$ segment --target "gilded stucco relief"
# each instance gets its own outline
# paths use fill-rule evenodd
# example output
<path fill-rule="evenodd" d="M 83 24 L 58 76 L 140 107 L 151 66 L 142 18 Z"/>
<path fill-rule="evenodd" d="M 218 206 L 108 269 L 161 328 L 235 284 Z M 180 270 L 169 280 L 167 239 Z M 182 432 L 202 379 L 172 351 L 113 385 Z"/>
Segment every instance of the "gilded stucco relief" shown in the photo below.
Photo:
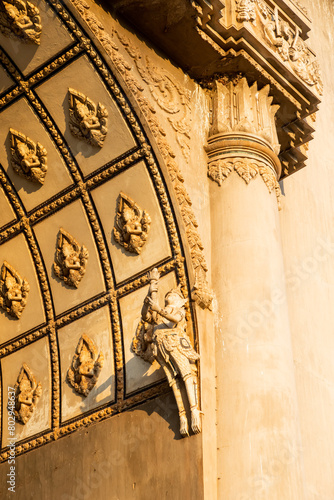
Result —
<path fill-rule="evenodd" d="M 115 241 L 125 248 L 129 252 L 137 254 L 140 254 L 143 247 L 147 239 L 149 230 L 150 229 L 151 219 L 148 213 L 140 208 L 137 203 L 128 196 L 121 192 L 118 198 L 117 211 L 115 221 L 115 225 L 113 229 L 113 234 Z"/>
<path fill-rule="evenodd" d="M 99 376 L 104 362 L 104 357 L 102 353 L 98 353 L 95 345 L 92 339 L 90 339 L 88 335 L 82 334 L 73 357 L 71 365 L 67 373 L 67 380 L 77 393 L 83 396 L 87 396 L 97 382 Z"/>
<path fill-rule="evenodd" d="M 2 1 L 0 5 L 0 29 L 5 35 L 9 36 L 14 35 L 24 42 L 29 43 L 33 43 L 39 45 L 42 29 L 41 20 L 38 7 L 27 0 L 9 0 L 7 1 Z"/>
<path fill-rule="evenodd" d="M 10 127 L 11 141 L 11 164 L 15 172 L 24 177 L 29 181 L 36 182 L 42 185 L 44 184 L 46 173 L 48 168 L 47 163 L 47 151 L 39 142 L 35 143 L 30 138 L 19 132 L 11 128 Z"/>
<path fill-rule="evenodd" d="M 89 255 L 88 251 L 84 245 L 80 246 L 74 237 L 62 228 L 60 228 L 57 238 L 55 260 L 53 265 L 53 269 L 56 276 L 63 281 L 69 286 L 77 288 L 79 285 L 86 271 L 86 268 Z"/>
<path fill-rule="evenodd" d="M 15 217 L 0 229 L 1 249 L 14 253 L 19 238 L 27 252 L 22 261 L 29 270 L 30 293 L 26 308 L 11 326 L 0 347 L 0 360 L 7 373 L 17 355 L 27 368 L 22 373 L 19 399 L 22 418 L 31 417 L 20 434 L 16 449 L 17 455 L 71 433 L 80 427 L 104 419 L 169 390 L 159 375 L 154 386 L 145 377 L 140 381 L 141 359 L 134 355 L 129 366 L 123 356 L 123 327 L 120 317 L 119 301 L 128 297 L 137 313 L 141 306 L 137 293 L 143 293 L 148 282 L 147 269 L 157 267 L 162 278 L 173 281 L 184 303 L 180 307 L 186 319 L 188 345 L 194 346 L 194 333 L 190 310 L 188 278 L 178 231 L 163 177 L 141 125 L 114 77 L 91 41 L 83 36 L 79 26 L 63 5 L 51 0 L 40 6 L 41 14 L 51 9 L 69 36 L 60 37 L 54 42 L 58 49 L 53 58 L 48 54 L 48 33 L 42 35 L 40 46 L 29 60 L 40 67 L 37 72 L 27 75 L 33 66 L 25 65 L 20 53 L 10 53 L 18 62 L 15 67 L 0 48 L 0 62 L 15 83 L 0 100 L 0 114 L 9 129 L 13 131 L 6 144 L 10 147 L 12 137 L 16 169 L 21 171 L 18 177 L 8 154 L 5 167 L 0 169 L 1 187 Z M 168 152 L 170 160 L 169 168 L 187 227 L 187 234 L 192 242 L 192 255 L 205 274 L 206 263 L 191 209 L 191 203 L 172 152 Z M 129 249 L 114 243 L 113 229 L 120 191 L 128 209 L 120 208 L 118 229 Z M 42 341 L 50 358 L 48 366 L 36 362 L 34 346 Z M 127 274 L 123 278 L 114 274 L 113 259 L 117 253 Z M 135 394 L 126 384 L 130 376 L 140 382 Z M 199 406 L 196 419 L 193 415 L 193 433 L 200 429 Z M 113 198 L 106 204 L 103 190 L 110 187 Z M 1 460 L 8 459 L 8 449 L 2 440 Z M 154 90 L 157 100 L 163 81 L 156 80 Z M 41 165 L 50 168 L 38 177 L 36 170 Z M 67 181 L 57 180 L 62 167 L 66 173 Z M 113 131 L 106 132 L 106 116 L 113 125 Z M 171 80 L 166 87 L 166 92 L 174 92 Z M 27 126 L 20 123 L 21 116 L 27 116 Z M 136 332 L 133 328 L 127 335 L 131 340 Z M 16 286 L 14 299 L 21 298 Z M 167 106 L 167 97 L 158 106 Z M 8 320 L 7 315 L 2 315 L 1 322 Z M 43 378 L 37 368 L 43 366 Z M 97 327 L 101 337 L 95 336 Z M 192 346 L 194 359 L 198 357 Z M 175 127 L 180 116 L 175 116 Z M 71 47 L 66 43 L 71 38 Z M 18 141 L 27 147 L 18 146 Z M 165 141 L 164 150 L 169 150 Z"/>
<path fill-rule="evenodd" d="M 96 105 L 91 99 L 80 92 L 71 88 L 68 90 L 69 108 L 70 122 L 69 124 L 71 132 L 75 137 L 86 141 L 93 146 L 102 147 L 108 130 L 107 128 L 108 112 L 106 108 L 103 104 L 99 103 Z"/>
<path fill-rule="evenodd" d="M 36 378 L 27 364 L 23 363 L 16 382 L 14 386 L 15 398 L 15 414 L 18 421 L 22 424 L 26 424 L 31 417 L 42 393 L 42 389 L 41 382 L 37 383 Z"/>
<path fill-rule="evenodd" d="M 7 261 L 2 264 L 0 282 L 0 307 L 13 317 L 19 319 L 26 305 L 30 288 L 29 284 L 26 279 L 23 279 L 20 275 Z"/>

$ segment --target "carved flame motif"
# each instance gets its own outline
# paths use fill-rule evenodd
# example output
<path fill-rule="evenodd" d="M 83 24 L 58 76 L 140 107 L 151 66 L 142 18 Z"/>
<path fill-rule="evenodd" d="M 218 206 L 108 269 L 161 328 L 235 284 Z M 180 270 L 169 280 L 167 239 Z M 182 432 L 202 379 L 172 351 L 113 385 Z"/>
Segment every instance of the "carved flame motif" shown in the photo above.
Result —
<path fill-rule="evenodd" d="M 30 181 L 37 182 L 43 185 L 47 170 L 47 151 L 39 142 L 36 144 L 28 137 L 21 133 L 11 128 L 10 127 L 11 141 L 11 164 L 15 172 L 24 177 Z"/>
<path fill-rule="evenodd" d="M 147 238 L 149 229 L 150 229 L 151 219 L 148 213 L 144 211 L 128 196 L 121 192 L 118 197 L 118 201 L 115 225 L 113 229 L 114 240 L 121 245 L 127 250 L 132 253 L 140 254 L 143 246 Z"/>
<path fill-rule="evenodd" d="M 89 255 L 88 251 L 84 245 L 80 248 L 78 242 L 67 232 L 62 228 L 60 228 L 57 239 L 57 245 L 55 259 L 53 266 L 54 272 L 57 277 L 62 280 L 68 285 L 77 288 L 85 273 L 87 262 Z"/>
<path fill-rule="evenodd" d="M 18 318 L 20 317 L 26 305 L 28 295 L 30 288 L 28 282 L 20 276 L 16 270 L 4 260 L 1 271 L 0 286 L 0 307 L 4 309 L 11 316 Z"/>
<path fill-rule="evenodd" d="M 67 373 L 67 380 L 77 393 L 87 396 L 96 383 L 104 363 L 104 357 L 102 353 L 97 356 L 97 349 L 94 343 L 86 334 L 82 334 L 76 349 L 75 355 L 73 357 L 71 366 Z"/>
<path fill-rule="evenodd" d="M 14 387 L 15 393 L 15 416 L 22 424 L 26 424 L 30 418 L 37 404 L 38 400 L 42 393 L 42 389 L 40 381 L 38 385 L 35 378 L 29 367 L 24 363 L 23 363 L 16 383 Z"/>
<path fill-rule="evenodd" d="M 106 108 L 99 102 L 97 106 L 93 101 L 83 94 L 75 90 L 70 88 L 68 92 L 70 120 L 69 126 L 72 134 L 76 137 L 85 141 L 94 146 L 102 147 L 107 133 L 107 123 L 108 113 Z"/>
<path fill-rule="evenodd" d="M 28 1 L 20 0 L 0 0 L 0 30 L 7 36 L 13 35 L 19 38 L 26 43 L 34 43 L 38 45 L 40 44 L 41 31 L 42 31 L 41 19 L 39 13 L 39 9 L 34 5 Z"/>

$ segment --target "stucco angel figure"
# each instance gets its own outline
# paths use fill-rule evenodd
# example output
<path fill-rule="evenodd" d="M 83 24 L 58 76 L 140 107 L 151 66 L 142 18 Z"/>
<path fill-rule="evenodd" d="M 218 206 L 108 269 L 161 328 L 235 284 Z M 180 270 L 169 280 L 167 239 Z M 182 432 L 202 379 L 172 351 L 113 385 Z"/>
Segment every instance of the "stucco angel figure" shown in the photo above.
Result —
<path fill-rule="evenodd" d="M 23 41 L 35 43 L 39 46 L 42 27 L 38 8 L 28 1 L 26 2 L 22 0 L 11 0 L 5 1 L 3 0 L 0 4 L 0 28 L 6 35 L 13 34 L 21 38 Z"/>
<path fill-rule="evenodd" d="M 201 429 L 201 419 L 197 399 L 197 373 L 196 362 L 199 358 L 199 354 L 195 352 L 186 331 L 187 326 L 185 306 L 186 301 L 179 287 L 170 290 L 165 296 L 165 306 L 162 308 L 157 301 L 159 274 L 155 268 L 150 274 L 150 286 L 142 308 L 142 323 L 133 342 L 133 350 L 144 359 L 152 362 L 155 358 L 163 369 L 170 385 L 172 387 L 178 408 L 180 421 L 180 432 L 182 436 L 188 436 L 188 422 L 180 388 L 180 377 L 184 383 L 191 413 L 191 428 L 194 433 L 199 433 Z"/>
<path fill-rule="evenodd" d="M 86 267 L 89 255 L 88 251 L 84 245 L 82 245 L 81 249 L 79 244 L 74 237 L 62 228 L 60 228 L 57 238 L 57 243 L 55 259 L 53 266 L 54 273 L 57 277 L 65 282 L 69 286 L 76 288 L 78 287 L 86 271 Z"/>
<path fill-rule="evenodd" d="M 83 139 L 90 144 L 94 146 L 102 147 L 107 133 L 107 124 L 108 112 L 104 105 L 100 103 L 97 105 L 89 98 L 83 94 L 75 90 L 70 88 L 68 92 L 69 100 L 69 105 L 70 121 L 69 126 L 72 134 L 80 139 Z"/>
<path fill-rule="evenodd" d="M 15 413 L 16 419 L 25 425 L 30 418 L 42 393 L 41 383 L 37 383 L 33 374 L 29 367 L 24 363 L 23 363 L 16 383 L 14 387 L 16 396 Z"/>

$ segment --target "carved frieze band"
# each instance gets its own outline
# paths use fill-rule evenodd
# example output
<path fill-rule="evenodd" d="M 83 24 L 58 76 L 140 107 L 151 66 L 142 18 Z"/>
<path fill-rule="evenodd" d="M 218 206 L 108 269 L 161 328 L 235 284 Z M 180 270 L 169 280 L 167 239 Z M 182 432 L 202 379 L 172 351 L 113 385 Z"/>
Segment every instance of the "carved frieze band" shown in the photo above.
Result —
<path fill-rule="evenodd" d="M 215 160 L 208 162 L 208 176 L 220 186 L 234 170 L 245 182 L 247 184 L 259 174 L 266 185 L 269 192 L 275 191 L 279 210 L 281 209 L 281 189 L 274 173 L 271 168 L 264 163 L 250 158 L 240 158 L 237 157 L 233 158 L 228 158 Z"/>

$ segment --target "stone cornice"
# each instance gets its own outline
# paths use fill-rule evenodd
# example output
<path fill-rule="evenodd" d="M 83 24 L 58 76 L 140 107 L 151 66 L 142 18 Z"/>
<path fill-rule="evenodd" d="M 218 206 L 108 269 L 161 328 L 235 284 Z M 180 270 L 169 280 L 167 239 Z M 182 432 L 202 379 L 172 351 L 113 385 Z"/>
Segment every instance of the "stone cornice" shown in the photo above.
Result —
<path fill-rule="evenodd" d="M 257 82 L 259 90 L 269 84 L 273 103 L 281 106 L 276 115 L 276 123 L 280 148 L 280 159 L 283 167 L 282 178 L 305 166 L 307 147 L 303 146 L 311 139 L 313 130 L 312 121 L 308 117 L 317 111 L 322 91 L 322 85 L 319 68 L 314 53 L 307 45 L 306 41 L 310 27 L 310 21 L 300 2 L 287 0 L 181 0 L 145 2 L 138 0 L 113 0 L 112 8 L 132 23 L 153 43 L 161 49 L 192 77 L 200 81 L 216 80 L 218 75 L 243 73 L 250 84 Z"/>

